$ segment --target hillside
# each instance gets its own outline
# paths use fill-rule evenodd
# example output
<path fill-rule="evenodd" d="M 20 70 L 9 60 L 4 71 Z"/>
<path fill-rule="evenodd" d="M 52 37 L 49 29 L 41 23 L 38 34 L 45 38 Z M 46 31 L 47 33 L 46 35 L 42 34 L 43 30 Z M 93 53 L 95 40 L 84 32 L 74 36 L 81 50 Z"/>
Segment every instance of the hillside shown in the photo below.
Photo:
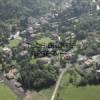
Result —
<path fill-rule="evenodd" d="M 17 18 L 25 16 L 29 16 L 34 15 L 35 16 L 41 14 L 42 14 L 46 11 L 49 6 L 49 5 L 47 1 L 48 0 L 42 0 L 44 1 L 38 0 L 16 0 L 18 1 L 14 0 L 6 0 L 8 1 L 4 0 L 0 0 L 0 13 L 1 11 L 0 15 L 0 19 L 5 20 L 7 20 L 13 18 Z"/>

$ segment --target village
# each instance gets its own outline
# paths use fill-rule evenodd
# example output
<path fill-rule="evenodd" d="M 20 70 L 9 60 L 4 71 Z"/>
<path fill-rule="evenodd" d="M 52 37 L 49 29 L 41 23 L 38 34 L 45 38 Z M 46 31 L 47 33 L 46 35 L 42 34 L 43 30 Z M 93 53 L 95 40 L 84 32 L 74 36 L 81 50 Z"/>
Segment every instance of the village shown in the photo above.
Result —
<path fill-rule="evenodd" d="M 13 55 L 15 55 L 17 55 L 13 53 L 15 52 L 15 49 L 18 56 L 18 59 L 25 59 L 31 56 L 31 62 L 32 64 L 37 63 L 44 66 L 45 65 L 53 65 L 62 71 L 61 69 L 65 68 L 67 63 L 69 63 L 76 66 L 74 67 L 82 74 L 90 73 L 93 71 L 97 73 L 100 73 L 100 55 L 88 56 L 80 54 L 77 54 L 77 52 L 79 48 L 78 46 L 80 46 L 81 49 L 83 49 L 83 46 L 87 44 L 87 40 L 79 41 L 77 43 L 76 39 L 76 35 L 75 34 L 70 32 L 66 32 L 65 43 L 60 36 L 61 35 L 55 34 L 53 34 L 49 37 L 45 37 L 45 35 L 43 33 L 39 32 L 35 29 L 33 27 L 29 27 L 28 29 L 21 32 L 19 31 L 17 31 L 15 35 L 11 35 L 9 39 L 9 41 L 15 40 L 19 41 L 19 44 L 16 45 L 16 47 L 4 46 L 1 50 L 1 51 L 0 55 L 2 56 L 1 60 L 4 61 L 8 59 L 12 59 Z M 13 66 L 9 69 L 9 67 L 4 69 L 2 65 L 1 71 L 4 70 L 6 70 L 2 73 L 3 77 L 2 79 L 1 77 L 1 81 L 7 84 L 10 82 L 11 86 L 7 85 L 13 90 L 15 90 L 16 88 L 15 94 L 20 95 L 20 93 L 22 98 L 26 90 L 25 91 L 21 83 L 17 81 L 17 78 L 19 74 L 19 70 L 20 69 L 16 68 L 16 61 L 13 60 L 13 63 L 15 63 L 9 66 Z M 19 53 L 17 49 L 15 48 L 19 46 Z M 33 48 L 33 51 L 30 50 Z M 36 26 L 37 28 L 37 23 Z M 93 66 L 95 67 L 90 67 Z M 7 62 L 5 63 L 7 64 Z M 7 66 L 9 65 L 5 65 Z"/>
<path fill-rule="evenodd" d="M 92 17 L 95 18 L 94 17 L 89 10 L 89 16 L 90 18 L 88 22 L 87 20 L 88 16 L 86 19 L 86 24 L 82 23 L 83 19 L 86 17 L 82 16 L 70 17 L 70 14 L 74 12 L 70 12 L 68 16 L 66 12 L 74 10 L 70 7 L 73 5 L 69 5 L 66 3 L 63 4 L 65 5 L 63 9 L 63 10 L 59 8 L 60 9 L 54 9 L 50 12 L 39 18 L 31 18 L 31 17 L 26 20 L 28 20 L 27 27 L 20 27 L 17 25 L 15 25 L 13 30 L 10 34 L 6 40 L 1 34 L 0 43 L 0 83 L 4 83 L 7 86 L 18 96 L 18 100 L 25 100 L 27 99 L 23 99 L 27 96 L 27 92 L 33 90 L 38 92 L 45 88 L 49 88 L 53 86 L 57 87 L 55 88 L 53 87 L 55 91 L 50 98 L 52 100 L 56 100 L 51 98 L 54 97 L 56 98 L 60 83 L 62 80 L 64 74 L 67 73 L 70 75 L 68 76 L 74 76 L 74 71 L 80 78 L 75 77 L 70 77 L 67 83 L 65 84 L 73 84 L 75 87 L 91 85 L 96 85 L 100 84 L 100 32 L 98 27 L 97 31 L 92 30 L 94 29 L 96 24 L 97 25 L 94 20 L 94 26 L 92 26 L 90 22 L 91 22 Z M 93 3 L 97 12 L 100 10 L 100 5 L 98 0 L 97 2 L 93 0 L 92 4 Z M 94 19 L 100 21 L 99 16 L 98 16 Z M 87 30 L 81 30 L 85 28 Z M 87 25 L 87 27 L 83 26 Z M 65 9 L 67 8 L 68 10 Z M 58 78 L 60 77 L 61 79 Z M 59 100 L 61 99 L 56 99 Z"/>

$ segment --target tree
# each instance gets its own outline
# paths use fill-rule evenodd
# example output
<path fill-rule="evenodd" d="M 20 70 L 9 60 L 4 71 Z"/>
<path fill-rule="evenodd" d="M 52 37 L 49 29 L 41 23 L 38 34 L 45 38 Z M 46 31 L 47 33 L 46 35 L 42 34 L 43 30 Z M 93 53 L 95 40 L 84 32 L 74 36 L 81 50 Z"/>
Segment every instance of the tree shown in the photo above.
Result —
<path fill-rule="evenodd" d="M 79 31 L 81 32 L 77 32 L 76 35 L 77 39 L 80 40 L 87 39 L 85 38 L 89 35 L 84 31 Z"/>
<path fill-rule="evenodd" d="M 20 26 L 24 29 L 28 27 L 28 19 L 26 18 L 24 18 L 20 20 Z"/>
<path fill-rule="evenodd" d="M 20 63 L 19 73 L 20 71 L 20 77 L 18 78 L 18 82 L 19 80 L 22 84 L 24 88 L 33 89 L 31 88 L 40 89 L 46 87 L 48 87 L 52 85 L 56 82 L 58 72 L 56 68 L 52 66 L 49 66 L 49 65 L 45 67 L 46 66 L 36 64 L 34 65 L 30 64 L 27 60 L 25 63 L 24 61 L 21 65 Z"/>

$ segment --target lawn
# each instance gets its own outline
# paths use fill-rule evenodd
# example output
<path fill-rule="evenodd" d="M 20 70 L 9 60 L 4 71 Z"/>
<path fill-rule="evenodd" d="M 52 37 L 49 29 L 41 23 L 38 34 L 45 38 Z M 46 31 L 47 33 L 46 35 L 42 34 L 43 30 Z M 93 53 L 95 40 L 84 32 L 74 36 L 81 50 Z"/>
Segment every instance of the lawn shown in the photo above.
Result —
<path fill-rule="evenodd" d="M 0 83 L 0 100 L 18 100 L 17 96 L 6 86 L 2 83 Z"/>
<path fill-rule="evenodd" d="M 15 39 L 14 40 L 10 40 L 8 46 L 13 47 L 19 46 L 17 45 L 22 41 Z"/>
<path fill-rule="evenodd" d="M 36 64 L 37 60 L 38 59 L 32 58 L 30 61 L 31 64 Z"/>
<path fill-rule="evenodd" d="M 46 45 L 50 43 L 51 42 L 52 42 L 54 41 L 47 37 L 43 37 L 45 38 L 41 38 L 40 40 L 37 40 L 38 43 L 42 45 Z"/>
<path fill-rule="evenodd" d="M 54 89 L 54 87 L 52 87 L 50 88 L 44 89 L 39 92 L 41 95 L 42 96 L 46 99 L 44 100 L 50 100 L 51 97 Z"/>

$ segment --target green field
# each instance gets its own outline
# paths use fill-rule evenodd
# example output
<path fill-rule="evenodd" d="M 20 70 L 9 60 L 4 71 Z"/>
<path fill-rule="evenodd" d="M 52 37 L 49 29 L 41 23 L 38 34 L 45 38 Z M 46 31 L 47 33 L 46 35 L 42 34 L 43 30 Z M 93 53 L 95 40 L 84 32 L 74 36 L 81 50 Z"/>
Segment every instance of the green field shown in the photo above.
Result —
<path fill-rule="evenodd" d="M 100 100 L 100 85 L 98 86 L 90 86 L 80 87 L 76 87 L 69 83 L 68 85 L 69 75 L 67 74 L 65 74 L 60 85 L 60 87 L 58 91 L 57 95 L 59 95 L 59 99 L 57 100 Z M 77 78 L 80 79 L 80 77 Z"/>
<path fill-rule="evenodd" d="M 52 87 L 50 88 L 41 90 L 40 93 L 42 96 L 42 97 L 46 98 L 43 100 L 50 100 L 51 97 L 54 89 L 54 87 Z"/>
<path fill-rule="evenodd" d="M 42 45 L 46 45 L 50 43 L 51 42 L 52 42 L 54 41 L 47 37 L 43 37 L 45 38 L 41 38 L 40 40 L 37 40 L 38 43 Z"/>
<path fill-rule="evenodd" d="M 2 83 L 0 83 L 0 100 L 18 100 L 17 96 L 6 86 Z"/>
<path fill-rule="evenodd" d="M 30 60 L 31 65 L 32 64 L 36 64 L 37 59 L 33 58 Z"/>
<path fill-rule="evenodd" d="M 20 42 L 20 40 L 14 39 L 15 40 L 10 40 L 8 46 L 13 47 L 19 46 L 18 45 Z"/>
<path fill-rule="evenodd" d="M 100 100 L 100 86 L 89 86 L 85 87 L 81 87 L 79 88 L 71 87 L 67 87 L 60 89 L 59 90 L 59 100 Z"/>

